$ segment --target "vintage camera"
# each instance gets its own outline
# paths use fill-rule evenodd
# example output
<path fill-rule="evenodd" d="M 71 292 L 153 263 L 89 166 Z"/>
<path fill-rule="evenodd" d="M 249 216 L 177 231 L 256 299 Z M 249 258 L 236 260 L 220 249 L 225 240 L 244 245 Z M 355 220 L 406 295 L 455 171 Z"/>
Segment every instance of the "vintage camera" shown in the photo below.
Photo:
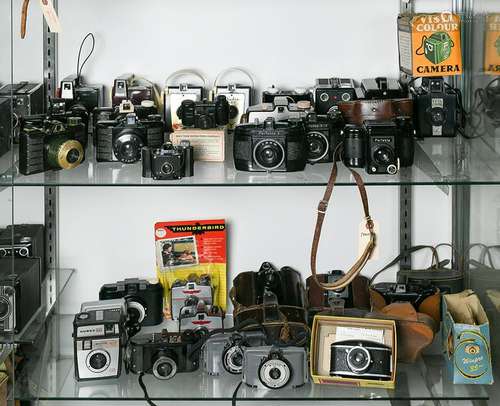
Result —
<path fill-rule="evenodd" d="M 125 99 L 136 105 L 140 105 L 144 101 L 150 101 L 154 103 L 154 92 L 153 85 L 149 83 L 149 84 L 140 85 L 134 74 L 127 73 L 129 74 L 122 74 L 114 80 L 112 91 L 112 106 L 119 106 Z"/>
<path fill-rule="evenodd" d="M 173 378 L 177 373 L 184 372 L 191 372 L 198 369 L 201 348 L 209 333 L 204 329 L 200 329 L 196 331 L 188 330 L 181 333 L 170 333 L 165 330 L 161 333 L 143 334 L 138 335 L 130 339 L 130 358 L 128 361 L 130 371 L 136 374 L 146 373 L 154 375 L 157 379 L 166 380 Z"/>
<path fill-rule="evenodd" d="M 378 78 L 363 79 L 361 83 L 361 92 L 362 98 L 369 99 L 374 99 L 378 100 L 385 99 L 389 99 L 406 98 L 407 94 L 401 85 L 399 80 L 390 78 L 382 77 L 376 77 Z"/>
<path fill-rule="evenodd" d="M 194 176 L 194 155 L 193 148 L 188 140 L 182 140 L 178 146 L 174 146 L 171 142 L 166 143 L 159 148 L 154 149 L 147 147 L 142 147 L 142 176 L 146 178 L 152 178 L 156 180 L 171 180 Z"/>
<path fill-rule="evenodd" d="M 402 117 L 392 121 L 381 121 L 369 120 L 365 121 L 363 127 L 359 127 L 354 125 L 347 125 L 344 129 L 344 144 L 343 155 L 344 163 L 349 167 L 365 167 L 367 174 L 395 174 L 399 171 L 400 167 L 408 167 L 412 165 L 414 160 L 414 133 L 413 126 L 410 119 Z"/>
<path fill-rule="evenodd" d="M 106 284 L 101 287 L 99 293 L 99 300 L 103 300 L 125 298 L 127 302 L 128 315 L 133 324 L 145 326 L 151 326 L 160 324 L 163 320 L 163 287 L 159 282 L 153 283 L 143 279 L 131 278 L 111 284 Z"/>
<path fill-rule="evenodd" d="M 248 347 L 244 349 L 243 358 L 242 381 L 248 386 L 261 389 L 281 389 L 286 387 L 295 388 L 302 386 L 309 381 L 307 355 L 306 350 L 302 347 L 284 347 L 280 348 L 269 346 L 262 346 L 260 347 Z"/>
<path fill-rule="evenodd" d="M 333 162 L 334 157 L 334 153 L 337 147 L 342 141 L 342 130 L 344 126 L 344 121 L 340 112 L 336 111 L 325 115 L 318 115 L 315 113 L 310 113 L 304 121 L 305 125 L 308 150 L 308 163 L 311 164 L 329 162 Z"/>
<path fill-rule="evenodd" d="M 338 103 L 343 102 L 351 101 L 356 99 L 356 85 L 352 79 L 344 78 L 325 78 L 316 80 L 316 85 L 314 89 L 315 95 L 315 110 L 317 114 L 327 114 L 331 108 L 338 105 Z"/>
<path fill-rule="evenodd" d="M 237 170 L 259 172 L 288 172 L 304 170 L 307 160 L 307 144 L 304 124 L 301 120 L 285 122 L 277 122 L 272 118 L 268 118 L 262 123 L 252 123 L 239 125 L 235 128 L 233 151 L 235 166 Z"/>
<path fill-rule="evenodd" d="M 45 229 L 43 225 L 33 224 L 17 224 L 15 225 L 10 225 L 3 229 L 0 229 L 0 257 L 9 257 L 13 255 L 17 258 L 40 258 L 41 262 L 41 280 L 43 281 L 46 275 L 45 252 Z"/>
<path fill-rule="evenodd" d="M 277 121 L 283 121 L 291 119 L 304 119 L 312 110 L 310 101 L 300 101 L 296 103 L 292 102 L 284 96 L 274 98 L 273 102 L 272 102 L 255 105 L 248 107 L 246 115 L 243 121 L 248 123 L 263 122 L 269 118 L 273 118 Z"/>
<path fill-rule="evenodd" d="M 196 296 L 191 296 L 185 299 L 184 305 L 179 312 L 179 331 L 192 330 L 201 327 L 203 327 L 210 331 L 223 328 L 224 313 L 218 306 L 208 305 L 206 304 Z"/>
<path fill-rule="evenodd" d="M 380 282 L 371 286 L 371 288 L 383 296 L 387 304 L 398 302 L 409 302 L 417 309 L 423 301 L 430 297 L 439 293 L 439 289 L 430 283 L 419 283 L 405 284 L 385 282 Z"/>
<path fill-rule="evenodd" d="M 154 114 L 149 116 L 145 119 L 139 119 L 135 112 L 124 114 L 113 115 L 107 120 L 99 120 L 96 124 L 96 160 L 99 162 L 120 162 L 128 164 L 135 163 L 141 159 L 142 149 L 145 146 L 153 148 L 158 148 L 164 143 L 164 124 L 160 115 Z"/>
<path fill-rule="evenodd" d="M 71 169 L 75 168 L 83 162 L 85 155 L 85 145 L 87 137 L 85 126 L 80 117 L 69 117 L 55 120 L 44 116 L 29 116 L 22 120 L 20 132 L 19 161 L 19 170 L 22 174 L 27 175 L 44 172 L 48 170 Z"/>
<path fill-rule="evenodd" d="M 461 107 L 462 103 L 460 95 L 455 89 L 446 86 L 443 77 L 434 77 L 430 78 L 422 78 L 422 82 L 421 87 L 413 90 L 414 118 L 416 133 L 418 137 L 454 137 L 458 132 L 462 118 L 462 114 Z"/>
<path fill-rule="evenodd" d="M 480 101 L 484 107 L 484 111 L 487 117 L 491 120 L 492 124 L 496 127 L 500 127 L 500 78 L 496 78 L 489 82 L 485 88 L 478 88 L 475 92 L 480 99 Z M 500 56 L 500 36 L 497 41 L 499 52 Z"/>
<path fill-rule="evenodd" d="M 229 123 L 230 106 L 226 97 L 222 95 L 216 97 L 214 101 L 209 101 L 205 100 L 201 101 L 195 101 L 187 99 L 183 100 L 180 107 L 177 111 L 177 115 L 181 120 L 183 127 L 192 127 L 202 129 L 207 129 L 214 128 L 226 125 Z"/>
<path fill-rule="evenodd" d="M 266 344 L 266 335 L 261 331 L 244 331 L 246 332 L 222 333 L 215 334 L 208 338 L 203 348 L 203 357 L 204 369 L 209 375 L 216 376 L 222 375 L 226 373 L 235 374 L 241 374 L 243 365 L 243 352 L 246 347 L 251 347 L 262 346 Z"/>
<path fill-rule="evenodd" d="M 70 109 L 76 106 L 80 106 L 86 109 L 90 114 L 94 108 L 102 106 L 103 104 L 104 87 L 101 85 L 87 85 L 83 83 L 82 78 L 75 75 L 69 75 L 60 82 L 59 97 L 65 100 L 66 104 L 66 109 Z"/>
<path fill-rule="evenodd" d="M 13 124 L 14 118 L 12 114 L 11 107 L 11 103 L 9 99 L 5 98 L 0 98 L 0 157 L 6 154 L 11 149 Z"/>
<path fill-rule="evenodd" d="M 392 376 L 392 352 L 391 348 L 385 345 L 375 342 L 359 340 L 345 340 L 347 341 L 334 342 L 331 346 L 330 376 L 337 376 L 361 379 L 386 380 L 390 380 Z"/>
<path fill-rule="evenodd" d="M 193 274 L 188 276 L 187 280 L 181 279 L 175 280 L 171 288 L 171 305 L 172 319 L 177 320 L 187 298 L 194 296 L 208 305 L 213 305 L 213 296 L 214 294 L 210 276 L 207 274 L 202 275 L 199 277 L 195 274 Z"/>
<path fill-rule="evenodd" d="M 309 90 L 304 88 L 298 88 L 291 90 L 281 89 L 277 88 L 273 85 L 265 90 L 262 94 L 262 103 L 274 103 L 276 98 L 280 97 L 288 100 L 286 101 L 293 103 L 297 103 L 303 101 L 310 102 L 311 106 L 314 101 L 314 97 L 313 93 Z"/>
<path fill-rule="evenodd" d="M 0 258 L 0 334 L 5 333 L 13 333 L 17 334 L 21 333 L 41 308 L 41 262 L 40 258 L 16 258 L 13 262 L 11 258 Z"/>
<path fill-rule="evenodd" d="M 77 314 L 74 319 L 73 328 L 75 376 L 77 381 L 100 379 L 116 378 L 120 376 L 122 367 L 123 353 L 123 347 L 127 341 L 127 337 L 125 329 L 125 315 L 120 308 L 113 308 L 105 309 L 91 309 Z"/>
<path fill-rule="evenodd" d="M 433 33 L 430 37 L 425 36 L 422 41 L 422 45 L 423 51 L 420 49 L 417 50 L 417 55 L 424 55 L 432 64 L 436 65 L 440 64 L 450 57 L 454 44 L 453 40 L 447 32 L 441 31 Z"/>

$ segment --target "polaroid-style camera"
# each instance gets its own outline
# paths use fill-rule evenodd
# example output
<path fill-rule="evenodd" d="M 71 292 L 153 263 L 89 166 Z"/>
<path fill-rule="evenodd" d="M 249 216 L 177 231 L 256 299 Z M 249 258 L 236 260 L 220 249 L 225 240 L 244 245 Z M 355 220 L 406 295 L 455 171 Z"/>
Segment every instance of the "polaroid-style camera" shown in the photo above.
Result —
<path fill-rule="evenodd" d="M 266 335 L 261 331 L 245 331 L 247 332 L 220 333 L 213 335 L 207 339 L 203 348 L 203 360 L 205 372 L 212 376 L 218 376 L 226 373 L 233 374 L 241 374 L 243 366 L 243 353 L 246 347 L 251 347 L 262 346 L 266 344 Z"/>
<path fill-rule="evenodd" d="M 344 78 L 325 78 L 316 80 L 316 85 L 314 89 L 315 101 L 315 113 L 324 115 L 328 113 L 332 107 L 336 106 L 341 102 L 348 102 L 356 99 L 356 85 L 352 79 Z"/>
<path fill-rule="evenodd" d="M 331 346 L 330 376 L 336 376 L 360 379 L 385 380 L 390 380 L 392 376 L 392 352 L 391 348 L 385 345 L 375 342 L 359 340 L 346 340 L 348 341 L 334 342 Z"/>
<path fill-rule="evenodd" d="M 99 300 L 104 300 L 125 298 L 127 303 L 127 309 L 130 320 L 134 325 L 151 326 L 160 324 L 163 320 L 163 287 L 159 282 L 153 283 L 143 279 L 131 278 L 111 284 L 106 284 L 101 287 L 99 293 Z"/>
<path fill-rule="evenodd" d="M 414 118 L 415 128 L 417 137 L 455 137 L 461 126 L 462 118 L 462 114 L 461 107 L 462 103 L 460 93 L 451 87 L 447 87 L 442 77 L 433 77 L 431 78 L 422 78 L 422 82 L 421 87 L 413 90 Z"/>
<path fill-rule="evenodd" d="M 194 157 L 193 148 L 188 140 L 182 140 L 178 146 L 174 146 L 171 142 L 166 143 L 159 148 L 142 147 L 142 176 L 146 178 L 152 178 L 156 180 L 173 180 L 194 176 Z"/>
<path fill-rule="evenodd" d="M 381 282 L 373 285 L 371 288 L 383 296 L 387 304 L 398 302 L 409 302 L 417 309 L 423 301 L 430 297 L 439 293 L 439 289 L 430 283 L 419 283 L 405 284 L 385 282 Z"/>
<path fill-rule="evenodd" d="M 310 101 L 299 101 L 296 103 L 290 101 L 287 97 L 281 96 L 274 98 L 272 102 L 255 105 L 248 108 L 246 115 L 243 121 L 247 123 L 253 123 L 258 122 L 262 123 L 269 118 L 273 118 L 276 121 L 285 121 L 291 119 L 304 119 L 312 110 L 312 105 Z"/>
<path fill-rule="evenodd" d="M 150 101 L 154 103 L 154 90 L 153 85 L 149 83 L 142 85 L 138 84 L 135 75 L 130 73 L 121 75 L 114 80 L 112 91 L 112 106 L 119 106 L 123 101 L 127 100 L 136 105 L 140 105 L 144 101 Z"/>
<path fill-rule="evenodd" d="M 307 160 L 309 164 L 333 162 L 334 157 L 334 153 L 337 147 L 342 141 L 342 130 L 344 126 L 344 121 L 340 112 L 338 110 L 330 112 L 328 115 L 318 115 L 315 113 L 311 113 L 305 118 L 304 122 L 305 126 L 308 151 Z"/>
<path fill-rule="evenodd" d="M 281 347 L 263 346 L 261 347 L 248 347 L 244 349 L 243 356 L 242 381 L 248 386 L 265 390 L 269 389 L 296 388 L 304 385 L 309 380 L 307 356 L 306 350 L 302 347 Z"/>
<path fill-rule="evenodd" d="M 237 126 L 234 133 L 234 140 L 233 151 L 235 168 L 242 171 L 261 172 L 288 172 L 304 170 L 307 160 L 308 151 L 304 124 L 302 120 L 297 120 L 285 122 L 279 122 L 272 118 L 268 118 L 263 122 L 250 123 Z"/>
<path fill-rule="evenodd" d="M 219 95 L 212 101 L 202 100 L 204 101 L 195 101 L 188 99 L 183 100 L 177 111 L 177 115 L 180 119 L 183 127 L 190 128 L 188 127 L 203 129 L 215 128 L 229 124 L 230 110 L 230 106 L 225 95 Z"/>
<path fill-rule="evenodd" d="M 73 328 L 75 376 L 77 381 L 116 378 L 120 376 L 122 367 L 123 353 L 123 347 L 127 341 L 125 326 L 125 315 L 120 308 L 104 309 L 106 308 L 85 311 L 77 314 L 74 319 Z"/>
<path fill-rule="evenodd" d="M 145 373 L 154 375 L 157 379 L 166 380 L 173 378 L 177 373 L 184 372 L 191 372 L 198 369 L 201 348 L 206 339 L 208 332 L 204 329 L 200 329 L 196 331 L 188 330 L 181 333 L 170 333 L 165 330 L 161 333 L 143 334 L 138 335 L 130 339 L 130 354 L 129 367 L 131 372 L 137 374 Z"/>
<path fill-rule="evenodd" d="M 400 84 L 399 80 L 390 78 L 382 77 L 376 77 L 378 78 L 363 79 L 361 83 L 361 98 L 375 100 L 389 99 L 406 98 L 408 95 Z"/>
<path fill-rule="evenodd" d="M 359 168 L 364 167 L 368 174 L 389 174 L 393 175 L 397 173 L 401 167 L 408 167 L 413 165 L 414 157 L 414 133 L 413 126 L 410 118 L 399 118 L 393 121 L 381 121 L 369 120 L 365 121 L 363 127 L 352 125 L 347 125 L 344 129 L 344 144 L 343 157 L 345 165 L 349 167 Z"/>
<path fill-rule="evenodd" d="M 173 282 L 171 289 L 171 306 L 172 318 L 177 321 L 181 310 L 184 305 L 187 298 L 191 297 L 195 297 L 207 305 L 213 305 L 213 296 L 214 294 L 210 276 L 206 274 L 199 276 L 192 274 L 186 280 L 180 279 Z"/>
<path fill-rule="evenodd" d="M 49 170 L 72 169 L 80 165 L 83 161 L 85 157 L 85 148 L 87 137 L 85 125 L 82 121 L 81 117 L 76 116 L 68 117 L 59 117 L 56 119 L 42 115 L 25 117 L 21 120 L 21 124 L 19 142 L 19 170 L 21 174 L 28 175 L 44 172 Z"/>
<path fill-rule="evenodd" d="M 213 95 L 216 97 L 220 95 L 225 95 L 230 107 L 229 114 L 229 128 L 232 129 L 241 122 L 242 117 L 250 106 L 252 105 L 252 95 L 254 87 L 254 81 L 251 75 L 246 70 L 234 67 L 236 68 L 230 68 L 223 71 L 218 75 L 214 83 Z M 233 72 L 237 72 L 246 76 L 249 81 L 250 85 L 243 85 L 234 83 L 230 83 L 226 85 L 221 85 L 220 82 L 223 77 Z"/>
<path fill-rule="evenodd" d="M 160 115 L 156 114 L 149 115 L 144 119 L 140 119 L 134 111 L 134 107 L 128 102 L 122 102 L 122 105 L 129 103 L 126 107 L 133 110 L 129 113 L 115 113 L 108 116 L 108 119 L 99 119 L 96 124 L 96 160 L 99 162 L 120 162 L 128 164 L 135 163 L 141 159 L 142 149 L 145 146 L 153 148 L 160 148 L 164 141 L 164 124 Z"/>
<path fill-rule="evenodd" d="M 296 103 L 304 101 L 308 102 L 312 105 L 314 101 L 314 97 L 313 93 L 309 90 L 304 88 L 297 88 L 294 90 L 288 90 L 276 88 L 274 85 L 265 90 L 262 94 L 262 103 L 274 103 L 277 97 L 282 97 L 286 98 L 288 102 L 292 103 Z"/>
<path fill-rule="evenodd" d="M 67 110 L 77 106 L 84 108 L 90 114 L 95 108 L 103 105 L 104 89 L 103 85 L 89 85 L 83 84 L 82 78 L 75 75 L 69 75 L 60 82 L 59 97 L 65 100 Z"/>
<path fill-rule="evenodd" d="M 218 306 L 208 305 L 206 304 L 196 296 L 191 296 L 186 299 L 179 313 L 179 331 L 194 330 L 201 327 L 205 328 L 210 331 L 223 328 L 224 313 Z"/>

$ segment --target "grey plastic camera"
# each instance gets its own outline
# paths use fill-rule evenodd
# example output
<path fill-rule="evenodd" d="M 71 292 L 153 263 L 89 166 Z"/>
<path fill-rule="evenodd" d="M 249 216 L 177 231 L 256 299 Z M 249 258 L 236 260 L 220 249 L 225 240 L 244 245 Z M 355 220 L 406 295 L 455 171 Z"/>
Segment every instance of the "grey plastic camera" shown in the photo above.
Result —
<path fill-rule="evenodd" d="M 279 348 L 271 346 L 245 348 L 243 359 L 243 372 L 242 381 L 248 386 L 260 389 L 271 389 L 294 388 L 302 386 L 309 381 L 307 357 L 306 350 L 302 347 L 287 347 Z"/>

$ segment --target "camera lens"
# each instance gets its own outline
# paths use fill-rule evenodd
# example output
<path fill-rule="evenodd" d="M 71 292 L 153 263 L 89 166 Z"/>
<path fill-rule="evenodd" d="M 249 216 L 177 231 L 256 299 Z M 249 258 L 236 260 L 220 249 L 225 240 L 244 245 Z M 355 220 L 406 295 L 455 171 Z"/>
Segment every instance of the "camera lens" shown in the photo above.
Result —
<path fill-rule="evenodd" d="M 439 107 L 438 107 L 431 109 L 431 120 L 433 124 L 437 125 L 441 125 L 444 123 L 445 119 L 445 114 L 443 109 Z"/>
<path fill-rule="evenodd" d="M 19 256 L 24 257 L 28 257 L 29 253 L 29 251 L 27 247 L 22 247 L 20 248 L 19 248 L 18 252 Z"/>
<path fill-rule="evenodd" d="M 173 173 L 174 172 L 174 168 L 172 164 L 169 162 L 167 162 L 162 165 L 161 170 L 162 174 L 167 175 L 169 175 Z"/>
<path fill-rule="evenodd" d="M 285 151 L 282 145 L 274 140 L 268 139 L 259 141 L 255 146 L 253 152 L 254 160 L 258 166 L 267 171 L 270 171 L 277 168 L 283 164 L 285 157 Z"/>
<path fill-rule="evenodd" d="M 4 320 L 9 316 L 11 307 L 10 301 L 6 298 L 4 297 L 0 297 L 0 320 Z"/>
<path fill-rule="evenodd" d="M 67 154 L 66 159 L 68 163 L 73 164 L 77 162 L 80 158 L 80 153 L 77 149 L 73 148 L 69 150 Z"/>
<path fill-rule="evenodd" d="M 307 134 L 308 150 L 308 161 L 312 163 L 312 162 L 316 162 L 324 158 L 327 154 L 329 150 L 329 143 L 327 137 L 323 134 L 319 132 L 311 132 Z"/>
<path fill-rule="evenodd" d="M 173 359 L 167 356 L 162 356 L 156 360 L 152 368 L 153 374 L 157 379 L 166 380 L 170 379 L 176 375 L 177 369 L 177 365 Z"/>
<path fill-rule="evenodd" d="M 239 112 L 237 106 L 233 105 L 230 105 L 229 110 L 229 117 L 231 120 L 235 119 L 238 115 Z"/>
<path fill-rule="evenodd" d="M 276 380 L 280 378 L 281 377 L 281 373 L 279 369 L 277 368 L 272 368 L 269 372 L 269 374 L 273 380 Z"/>
<path fill-rule="evenodd" d="M 133 324 L 138 324 L 142 323 L 146 316 L 146 311 L 144 306 L 136 301 L 130 300 L 131 301 L 127 301 L 127 309 L 130 321 Z"/>
<path fill-rule="evenodd" d="M 208 129 L 213 128 L 215 127 L 215 123 L 213 119 L 208 115 L 201 115 L 197 117 L 196 118 L 196 123 L 195 127 L 199 128 L 200 129 Z"/>
<path fill-rule="evenodd" d="M 7 250 L 3 248 L 0 248 L 0 257 L 4 257 L 7 256 Z"/>
<path fill-rule="evenodd" d="M 105 371 L 103 370 L 107 369 L 110 363 L 110 356 L 106 351 L 102 350 L 96 350 L 89 353 L 87 357 L 87 365 L 88 369 L 95 373 Z"/>
<path fill-rule="evenodd" d="M 380 165 L 389 165 L 394 163 L 395 159 L 394 151 L 390 148 L 386 146 L 381 146 L 375 150 L 373 154 L 375 162 Z"/>
<path fill-rule="evenodd" d="M 291 378 L 292 374 L 290 367 L 284 360 L 280 359 L 273 358 L 263 362 L 259 369 L 259 378 L 263 385 L 271 389 L 277 389 L 282 388 L 287 385 Z"/>
<path fill-rule="evenodd" d="M 349 369 L 353 372 L 357 374 L 361 374 L 365 372 L 369 367 L 371 363 L 371 357 L 369 352 L 367 349 L 360 346 L 351 348 L 347 355 L 347 361 Z"/>
<path fill-rule="evenodd" d="M 72 169 L 79 165 L 83 161 L 84 153 L 82 144 L 76 140 L 69 140 L 64 136 L 62 137 L 56 137 L 49 141 L 47 145 L 47 163 L 51 168 L 62 169 Z"/>
<path fill-rule="evenodd" d="M 228 348 L 223 354 L 223 365 L 226 371 L 232 374 L 239 374 L 242 372 L 243 356 L 243 351 L 239 345 L 235 345 Z"/>
<path fill-rule="evenodd" d="M 130 133 L 126 133 L 120 136 L 115 140 L 113 148 L 115 156 L 120 162 L 125 163 L 134 163 L 140 160 L 141 150 L 143 146 L 143 142 L 140 136 L 132 132 Z"/>

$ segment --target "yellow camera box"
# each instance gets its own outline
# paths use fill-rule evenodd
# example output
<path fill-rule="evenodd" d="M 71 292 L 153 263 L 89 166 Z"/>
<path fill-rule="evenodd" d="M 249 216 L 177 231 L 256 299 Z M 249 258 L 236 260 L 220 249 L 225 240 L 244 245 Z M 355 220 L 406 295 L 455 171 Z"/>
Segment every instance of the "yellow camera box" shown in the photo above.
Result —
<path fill-rule="evenodd" d="M 484 67 L 485 73 L 492 75 L 500 75 L 500 12 L 495 14 L 490 14 L 486 16 L 485 50 L 485 58 Z"/>
<path fill-rule="evenodd" d="M 416 77 L 450 76 L 463 74 L 461 43 L 461 20 L 459 15 L 447 12 L 442 13 L 405 15 L 398 18 L 398 33 L 400 69 L 409 75 Z"/>
<path fill-rule="evenodd" d="M 208 129 L 184 128 L 177 130 L 170 134 L 170 140 L 174 145 L 178 145 L 182 140 L 188 140 L 193 148 L 195 161 L 218 162 L 224 162 L 225 158 L 227 131 L 227 127 L 221 127 Z"/>
<path fill-rule="evenodd" d="M 371 387 L 391 389 L 395 389 L 397 357 L 397 341 L 395 321 L 391 320 L 322 315 L 315 315 L 312 328 L 310 354 L 310 371 L 314 384 L 340 384 L 344 386 L 363 387 Z M 391 361 L 391 377 L 387 380 L 364 379 L 356 377 L 350 378 L 330 375 L 331 345 L 336 342 L 344 341 L 346 337 L 355 337 L 360 341 L 372 341 L 387 346 L 392 350 Z"/>

